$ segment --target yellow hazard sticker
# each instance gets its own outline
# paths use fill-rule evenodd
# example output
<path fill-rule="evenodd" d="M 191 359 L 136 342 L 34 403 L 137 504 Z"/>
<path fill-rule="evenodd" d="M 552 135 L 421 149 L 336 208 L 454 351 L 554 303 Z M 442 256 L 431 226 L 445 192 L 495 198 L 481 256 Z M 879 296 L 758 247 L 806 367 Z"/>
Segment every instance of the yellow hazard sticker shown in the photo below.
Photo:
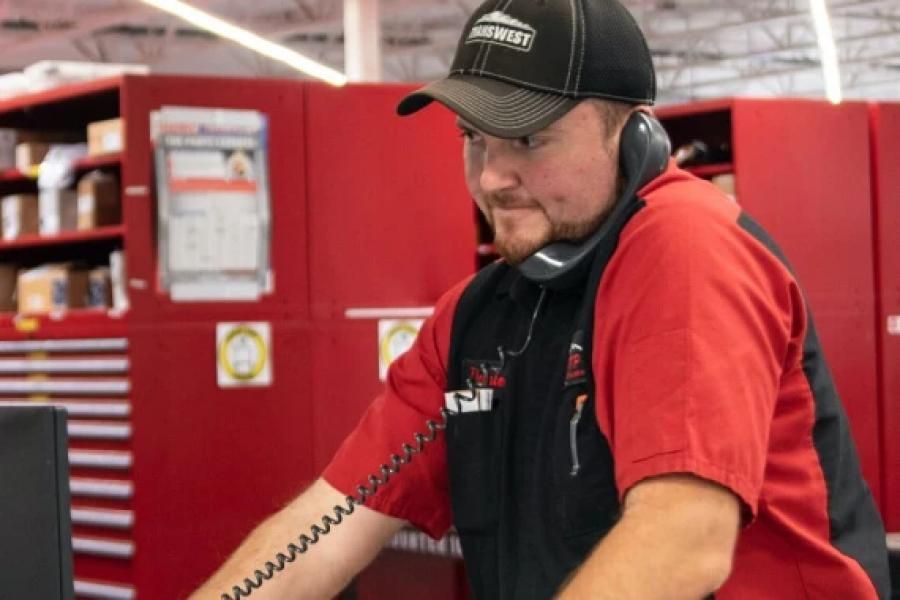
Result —
<path fill-rule="evenodd" d="M 391 363 L 412 347 L 424 321 L 420 319 L 413 319 L 397 320 L 383 319 L 378 322 L 379 334 L 379 377 L 383 382 L 386 378 L 387 372 Z"/>
<path fill-rule="evenodd" d="M 220 387 L 259 386 L 272 385 L 271 346 L 271 329 L 269 323 L 253 322 L 255 323 L 217 323 L 217 379 Z"/>

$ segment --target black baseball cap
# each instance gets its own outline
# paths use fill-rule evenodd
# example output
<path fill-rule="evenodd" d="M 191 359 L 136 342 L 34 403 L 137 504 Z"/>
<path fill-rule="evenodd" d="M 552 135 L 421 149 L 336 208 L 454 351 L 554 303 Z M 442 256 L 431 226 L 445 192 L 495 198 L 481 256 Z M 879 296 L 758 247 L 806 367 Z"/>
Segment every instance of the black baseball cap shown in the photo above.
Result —
<path fill-rule="evenodd" d="M 654 104 L 656 93 L 656 79 L 651 56 L 644 36 L 629 11 L 618 0 L 486 0 L 469 19 L 463 31 L 449 75 L 406 96 L 397 107 L 398 115 L 409 115 L 437 100 L 480 130 L 499 137 L 510 138 L 533 134 L 558 119 L 585 98 L 603 98 L 635 104 Z"/>

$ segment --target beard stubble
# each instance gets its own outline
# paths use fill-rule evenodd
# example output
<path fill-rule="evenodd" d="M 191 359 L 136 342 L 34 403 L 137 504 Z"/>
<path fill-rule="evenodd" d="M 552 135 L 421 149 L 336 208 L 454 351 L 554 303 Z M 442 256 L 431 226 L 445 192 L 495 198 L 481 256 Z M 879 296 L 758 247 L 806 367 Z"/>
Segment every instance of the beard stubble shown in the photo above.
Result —
<path fill-rule="evenodd" d="M 533 254 L 552 242 L 565 241 L 576 243 L 588 237 L 598 229 L 606 219 L 614 206 L 614 202 L 608 203 L 601 212 L 589 219 L 571 221 L 553 222 L 541 206 L 534 206 L 543 212 L 546 219 L 550 226 L 548 230 L 540 232 L 533 238 L 520 238 L 496 237 L 496 227 L 491 211 L 493 207 L 510 205 L 510 201 L 501 194 L 490 194 L 484 199 L 488 209 L 485 213 L 485 217 L 494 233 L 494 246 L 499 255 L 512 265 L 517 265 Z"/>

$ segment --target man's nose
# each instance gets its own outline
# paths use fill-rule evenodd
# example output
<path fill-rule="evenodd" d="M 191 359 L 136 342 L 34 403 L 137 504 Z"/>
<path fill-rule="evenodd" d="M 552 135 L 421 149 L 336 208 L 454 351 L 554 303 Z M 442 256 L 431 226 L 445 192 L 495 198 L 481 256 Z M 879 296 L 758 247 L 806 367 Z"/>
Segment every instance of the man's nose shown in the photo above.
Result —
<path fill-rule="evenodd" d="M 489 148 L 484 155 L 484 160 L 480 178 L 480 186 L 482 191 L 486 193 L 495 193 L 513 189 L 518 185 L 519 179 L 518 175 L 511 160 L 499 149 L 494 149 L 492 152 Z"/>

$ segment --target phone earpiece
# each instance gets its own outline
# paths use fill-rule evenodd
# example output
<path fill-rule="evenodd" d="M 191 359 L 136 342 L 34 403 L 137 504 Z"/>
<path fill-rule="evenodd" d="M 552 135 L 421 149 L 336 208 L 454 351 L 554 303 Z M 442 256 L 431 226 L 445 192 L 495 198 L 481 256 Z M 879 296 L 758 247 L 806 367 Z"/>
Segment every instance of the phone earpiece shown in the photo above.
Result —
<path fill-rule="evenodd" d="M 668 136 L 661 123 L 651 114 L 638 110 L 630 116 L 621 133 L 619 161 L 627 185 L 620 200 L 633 196 L 642 188 L 665 171 L 671 154 L 671 144 Z"/>
<path fill-rule="evenodd" d="M 624 189 L 606 220 L 596 232 L 580 243 L 562 241 L 551 243 L 524 260 L 517 269 L 528 279 L 540 285 L 553 289 L 564 289 L 579 278 L 590 263 L 590 258 L 597 247 L 610 233 L 633 206 L 632 201 L 639 190 L 666 170 L 671 151 L 671 145 L 668 136 L 661 124 L 654 116 L 642 111 L 636 111 L 630 116 L 623 129 L 620 140 L 620 166 L 625 182 Z"/>

